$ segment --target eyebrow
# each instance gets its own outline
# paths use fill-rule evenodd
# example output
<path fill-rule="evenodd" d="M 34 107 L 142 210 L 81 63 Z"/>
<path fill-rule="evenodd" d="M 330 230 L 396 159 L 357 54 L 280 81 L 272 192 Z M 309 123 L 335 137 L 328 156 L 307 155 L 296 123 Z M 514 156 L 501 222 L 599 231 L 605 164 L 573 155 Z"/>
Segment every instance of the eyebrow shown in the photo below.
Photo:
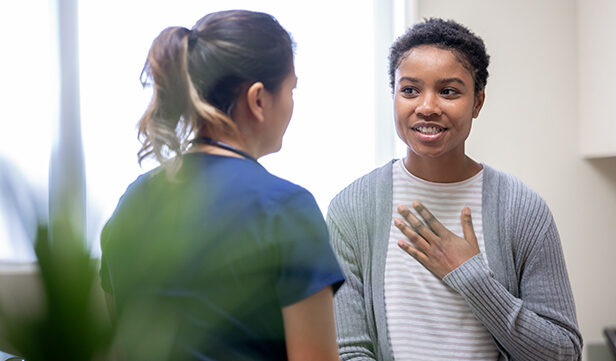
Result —
<path fill-rule="evenodd" d="M 453 82 L 458 83 L 465 86 L 466 84 L 461 79 L 456 77 L 451 77 L 453 78 L 447 78 L 439 80 L 439 83 L 449 83 Z"/>
<path fill-rule="evenodd" d="M 467 85 L 461 79 L 456 77 L 451 77 L 453 78 L 446 78 L 438 80 L 438 83 L 442 84 L 443 83 L 449 83 L 453 82 L 458 83 L 464 86 Z M 405 81 L 409 81 L 415 83 L 423 84 L 424 82 L 420 79 L 412 77 L 405 76 L 400 78 L 400 82 Z"/>
<path fill-rule="evenodd" d="M 406 76 L 404 76 L 400 78 L 399 82 L 405 81 L 405 80 L 410 82 L 423 84 L 423 81 L 417 78 L 410 77 Z"/>

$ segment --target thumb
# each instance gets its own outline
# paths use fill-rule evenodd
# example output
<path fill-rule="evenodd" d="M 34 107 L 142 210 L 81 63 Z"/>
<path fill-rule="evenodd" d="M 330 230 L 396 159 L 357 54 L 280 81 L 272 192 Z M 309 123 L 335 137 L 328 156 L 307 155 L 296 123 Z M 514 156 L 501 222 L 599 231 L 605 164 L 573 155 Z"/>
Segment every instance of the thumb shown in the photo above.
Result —
<path fill-rule="evenodd" d="M 478 247 L 478 244 L 472 221 L 471 212 L 469 207 L 465 207 L 462 211 L 461 216 L 461 221 L 464 237 L 469 243 Z"/>

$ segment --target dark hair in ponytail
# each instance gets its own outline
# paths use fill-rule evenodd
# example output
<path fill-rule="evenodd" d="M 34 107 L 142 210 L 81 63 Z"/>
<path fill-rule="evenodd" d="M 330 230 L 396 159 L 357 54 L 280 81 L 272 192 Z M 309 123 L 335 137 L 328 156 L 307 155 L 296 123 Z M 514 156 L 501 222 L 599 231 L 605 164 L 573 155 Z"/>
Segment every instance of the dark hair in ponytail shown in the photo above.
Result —
<path fill-rule="evenodd" d="M 143 145 L 138 154 L 140 163 L 147 156 L 154 156 L 167 170 L 175 171 L 181 163 L 182 152 L 186 149 L 186 142 L 191 133 L 198 130 L 210 136 L 237 134 L 237 128 L 230 115 L 240 94 L 245 87 L 257 81 L 262 82 L 268 91 L 275 93 L 293 68 L 293 52 L 294 44 L 289 34 L 270 14 L 242 10 L 231 10 L 209 14 L 199 20 L 191 30 L 181 27 L 168 27 L 152 43 L 142 74 L 148 77 L 141 82 L 146 85 L 150 79 L 154 89 L 152 101 L 139 122 L 139 136 Z"/>

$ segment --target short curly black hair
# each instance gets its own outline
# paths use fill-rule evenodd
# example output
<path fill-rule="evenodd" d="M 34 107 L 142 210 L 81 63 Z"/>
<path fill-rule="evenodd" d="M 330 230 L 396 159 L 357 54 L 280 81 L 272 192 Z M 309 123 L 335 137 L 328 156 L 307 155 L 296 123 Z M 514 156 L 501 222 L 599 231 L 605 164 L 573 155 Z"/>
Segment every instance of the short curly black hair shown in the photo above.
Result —
<path fill-rule="evenodd" d="M 389 73 L 392 92 L 395 88 L 395 72 L 410 49 L 422 45 L 433 45 L 439 48 L 451 50 L 465 67 L 469 70 L 473 77 L 475 95 L 487 85 L 489 58 L 483 40 L 464 26 L 452 20 L 445 20 L 438 18 L 428 18 L 410 28 L 391 45 L 389 59 Z"/>

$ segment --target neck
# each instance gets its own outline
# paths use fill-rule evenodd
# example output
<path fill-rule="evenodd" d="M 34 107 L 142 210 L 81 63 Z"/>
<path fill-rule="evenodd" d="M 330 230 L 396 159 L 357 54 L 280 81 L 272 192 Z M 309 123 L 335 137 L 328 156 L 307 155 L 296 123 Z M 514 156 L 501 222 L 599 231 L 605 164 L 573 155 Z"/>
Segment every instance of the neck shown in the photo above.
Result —
<path fill-rule="evenodd" d="M 428 181 L 442 183 L 449 183 L 462 181 L 471 177 L 478 173 L 482 168 L 482 166 L 463 153 L 458 155 L 444 156 L 437 158 L 427 158 L 419 156 L 409 149 L 407 152 L 407 156 L 403 161 L 407 170 L 415 176 Z"/>
<path fill-rule="evenodd" d="M 223 145 L 229 146 L 234 149 L 245 153 L 251 157 L 256 159 L 254 151 L 255 150 L 251 151 L 249 147 L 243 142 L 239 139 L 233 137 L 223 136 L 206 136 L 200 135 L 199 137 L 209 138 L 215 141 L 219 142 Z M 193 143 L 190 152 L 202 152 L 214 154 L 225 155 L 235 157 L 243 158 L 243 156 L 237 152 L 215 145 L 205 144 L 196 142 L 198 143 Z"/>

